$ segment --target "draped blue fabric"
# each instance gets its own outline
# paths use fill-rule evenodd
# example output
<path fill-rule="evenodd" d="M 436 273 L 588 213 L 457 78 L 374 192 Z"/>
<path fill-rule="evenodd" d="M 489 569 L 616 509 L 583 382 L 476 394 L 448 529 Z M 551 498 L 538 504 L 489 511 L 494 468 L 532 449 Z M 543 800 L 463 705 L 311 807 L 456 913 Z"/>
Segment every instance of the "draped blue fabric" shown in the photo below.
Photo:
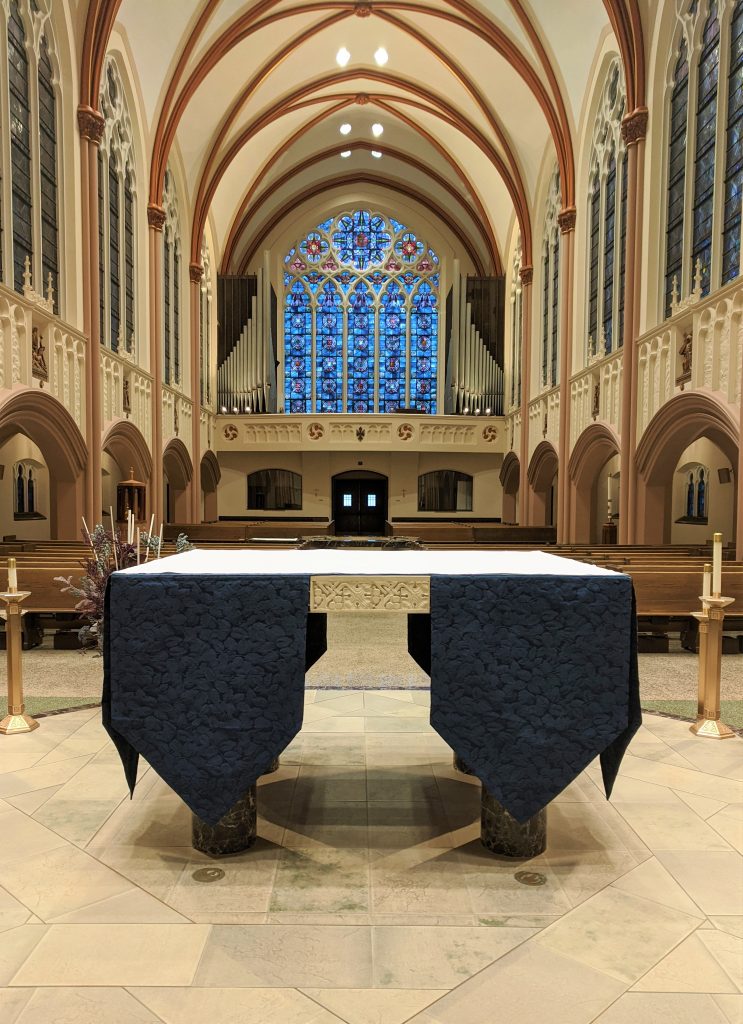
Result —
<path fill-rule="evenodd" d="M 641 723 L 637 661 L 634 593 L 629 576 L 502 575 L 486 576 L 431 576 L 431 724 L 482 782 L 519 822 L 527 820 L 559 794 L 599 754 L 608 798 L 627 745 Z"/>
<path fill-rule="evenodd" d="M 237 803 L 297 734 L 302 725 L 306 651 L 313 660 L 323 651 L 323 619 L 314 618 L 307 642 L 308 576 L 231 576 L 168 574 L 111 577 L 106 597 L 103 722 L 121 756 L 131 791 L 135 786 L 138 756 L 142 756 L 201 819 L 213 825 Z"/>

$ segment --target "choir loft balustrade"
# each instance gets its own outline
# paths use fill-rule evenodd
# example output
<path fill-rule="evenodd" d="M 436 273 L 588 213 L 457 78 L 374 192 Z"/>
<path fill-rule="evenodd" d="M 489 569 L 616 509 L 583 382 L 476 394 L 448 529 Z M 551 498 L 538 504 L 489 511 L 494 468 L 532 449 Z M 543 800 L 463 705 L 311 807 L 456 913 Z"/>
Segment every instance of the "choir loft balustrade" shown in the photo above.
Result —
<path fill-rule="evenodd" d="M 0 284 L 0 390 L 23 386 L 48 390 L 70 414 L 81 432 L 85 433 L 85 367 L 87 342 L 83 334 L 50 312 L 43 303 L 33 301 Z"/>
<path fill-rule="evenodd" d="M 618 351 L 592 363 L 570 379 L 570 445 L 571 451 L 583 431 L 594 422 L 604 423 L 619 434 L 621 426 L 622 352 Z"/>
<path fill-rule="evenodd" d="M 502 454 L 507 450 L 508 439 L 505 418 L 479 415 L 433 416 L 412 413 L 399 415 L 381 414 L 358 415 L 332 414 L 283 415 L 279 414 L 221 415 L 216 418 L 214 446 L 218 451 L 230 452 L 247 451 L 327 451 L 334 450 L 357 451 L 360 455 L 365 451 L 438 451 Z"/>
<path fill-rule="evenodd" d="M 529 447 L 529 455 L 530 459 L 539 444 L 545 440 L 551 443 L 557 451 L 559 440 L 559 410 L 560 400 L 559 389 L 555 388 L 543 393 L 539 398 L 529 402 L 528 413 Z"/>
<path fill-rule="evenodd" d="M 101 382 L 101 404 L 104 427 L 115 420 L 125 418 L 131 421 L 141 432 L 150 447 L 152 442 L 152 379 L 150 375 L 136 366 L 131 355 L 122 350 L 118 354 L 102 347 L 100 368 Z"/>
<path fill-rule="evenodd" d="M 174 438 L 178 438 L 183 441 L 190 454 L 192 444 L 191 438 L 193 407 L 193 403 L 178 390 L 164 385 L 162 392 L 162 421 L 163 441 L 164 445 Z"/>

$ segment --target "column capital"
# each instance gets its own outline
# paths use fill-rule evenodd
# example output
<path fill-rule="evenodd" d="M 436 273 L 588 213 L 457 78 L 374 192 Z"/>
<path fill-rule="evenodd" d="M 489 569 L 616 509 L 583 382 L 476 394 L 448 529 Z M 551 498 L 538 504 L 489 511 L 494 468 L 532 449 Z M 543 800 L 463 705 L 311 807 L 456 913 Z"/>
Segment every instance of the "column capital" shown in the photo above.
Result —
<path fill-rule="evenodd" d="M 105 127 L 105 119 L 100 112 L 90 107 L 80 105 L 77 111 L 78 126 L 81 137 L 91 142 L 96 146 L 100 146 L 103 138 Z"/>
<path fill-rule="evenodd" d="M 203 277 L 203 266 L 199 263 L 189 263 L 189 275 L 191 283 L 200 283 Z"/>
<path fill-rule="evenodd" d="M 575 230 L 577 213 L 575 205 L 563 208 L 558 214 L 557 220 L 561 233 L 566 234 Z"/>
<path fill-rule="evenodd" d="M 147 215 L 148 225 L 158 231 L 162 231 L 165 223 L 166 215 L 165 210 L 156 204 L 149 203 L 147 207 Z"/>
<path fill-rule="evenodd" d="M 354 7 L 354 12 L 357 17 L 369 17 L 372 13 L 372 4 L 369 2 L 357 2 Z"/>
<path fill-rule="evenodd" d="M 648 119 L 649 113 L 647 107 L 639 107 L 624 117 L 621 124 L 621 131 L 623 140 L 627 146 L 635 144 L 645 139 L 647 132 Z"/>
<path fill-rule="evenodd" d="M 523 285 L 531 285 L 533 278 L 533 267 L 527 265 L 520 268 L 519 274 L 521 281 Z"/>

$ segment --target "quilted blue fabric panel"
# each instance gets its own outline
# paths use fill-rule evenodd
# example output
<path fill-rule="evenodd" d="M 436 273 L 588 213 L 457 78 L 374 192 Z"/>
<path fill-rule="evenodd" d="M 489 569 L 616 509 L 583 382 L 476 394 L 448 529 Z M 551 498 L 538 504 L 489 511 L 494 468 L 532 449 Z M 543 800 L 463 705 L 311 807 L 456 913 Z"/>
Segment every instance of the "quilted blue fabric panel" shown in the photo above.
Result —
<path fill-rule="evenodd" d="M 599 754 L 608 797 L 626 747 L 641 723 L 633 587 L 628 576 L 435 576 L 431 578 L 431 724 L 518 821 L 526 821 L 560 793 Z"/>
<path fill-rule="evenodd" d="M 103 722 L 120 753 L 131 790 L 135 784 L 138 755 L 142 756 L 201 819 L 213 825 L 238 801 L 302 728 L 309 576 L 234 576 L 165 574 L 130 576 L 113 574 L 106 597 L 104 666 Z"/>

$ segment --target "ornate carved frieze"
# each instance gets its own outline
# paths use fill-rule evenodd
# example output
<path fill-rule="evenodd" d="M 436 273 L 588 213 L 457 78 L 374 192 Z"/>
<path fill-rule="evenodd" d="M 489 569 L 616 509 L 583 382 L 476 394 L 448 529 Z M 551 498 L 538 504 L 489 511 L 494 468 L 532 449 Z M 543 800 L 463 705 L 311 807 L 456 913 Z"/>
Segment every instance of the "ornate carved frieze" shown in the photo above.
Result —
<path fill-rule="evenodd" d="M 78 122 L 78 126 L 81 137 L 91 142 L 97 146 L 101 145 L 105 130 L 105 120 L 102 114 L 98 111 L 88 106 L 79 106 L 77 112 Z"/>
<path fill-rule="evenodd" d="M 476 445 L 476 432 L 474 427 L 449 424 L 423 424 L 420 429 L 420 437 L 422 442 L 428 444 L 463 445 Z"/>
<path fill-rule="evenodd" d="M 382 612 L 409 612 L 428 613 L 430 609 L 430 579 L 426 577 L 390 577 L 386 576 L 340 577 L 329 577 L 317 576 L 310 579 L 310 612 L 352 612 L 359 611 Z"/>
<path fill-rule="evenodd" d="M 163 208 L 155 204 L 149 203 L 147 209 L 147 217 L 149 226 L 158 231 L 162 231 L 166 220 L 166 213 Z"/>
<path fill-rule="evenodd" d="M 647 132 L 648 119 L 649 113 L 647 107 L 641 107 L 624 117 L 621 124 L 621 131 L 623 140 L 627 146 L 634 144 L 645 139 Z"/>

